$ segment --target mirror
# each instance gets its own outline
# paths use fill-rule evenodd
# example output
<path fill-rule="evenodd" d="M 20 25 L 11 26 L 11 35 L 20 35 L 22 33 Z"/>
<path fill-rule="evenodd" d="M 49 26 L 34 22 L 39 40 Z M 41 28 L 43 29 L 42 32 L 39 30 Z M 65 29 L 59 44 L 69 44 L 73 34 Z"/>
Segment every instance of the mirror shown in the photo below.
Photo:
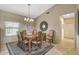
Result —
<path fill-rule="evenodd" d="M 40 24 L 40 30 L 45 31 L 46 31 L 48 27 L 48 23 L 46 21 L 42 21 Z"/>

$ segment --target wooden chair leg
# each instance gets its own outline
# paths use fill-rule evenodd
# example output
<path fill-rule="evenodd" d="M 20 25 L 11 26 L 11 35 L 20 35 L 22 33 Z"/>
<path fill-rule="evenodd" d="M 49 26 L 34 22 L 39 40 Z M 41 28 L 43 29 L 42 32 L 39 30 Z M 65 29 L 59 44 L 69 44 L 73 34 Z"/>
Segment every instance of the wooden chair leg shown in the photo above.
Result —
<path fill-rule="evenodd" d="M 30 38 L 29 45 L 29 54 L 31 52 L 32 48 L 32 43 Z"/>
<path fill-rule="evenodd" d="M 50 38 L 49 40 L 50 46 L 52 43 L 51 39 Z"/>

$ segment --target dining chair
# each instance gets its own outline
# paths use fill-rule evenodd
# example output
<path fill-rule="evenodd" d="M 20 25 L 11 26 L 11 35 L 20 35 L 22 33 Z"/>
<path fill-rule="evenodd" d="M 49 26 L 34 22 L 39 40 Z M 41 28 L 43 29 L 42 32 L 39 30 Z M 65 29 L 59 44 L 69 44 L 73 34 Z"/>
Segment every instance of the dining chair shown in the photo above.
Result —
<path fill-rule="evenodd" d="M 29 41 L 29 39 L 27 37 L 27 31 L 25 30 L 21 32 L 22 40 L 26 43 L 30 42 Z"/>
<path fill-rule="evenodd" d="M 32 47 L 35 46 L 37 46 L 38 49 L 37 37 L 37 30 L 33 30 L 32 35 Z"/>
<path fill-rule="evenodd" d="M 20 30 L 17 34 L 18 39 L 18 43 L 23 42 L 27 44 L 29 39 L 26 37 L 27 34 L 25 30 L 21 31 L 20 33 Z"/>
<path fill-rule="evenodd" d="M 17 32 L 18 42 L 21 42 L 22 40 L 21 34 L 20 31 Z"/>
<path fill-rule="evenodd" d="M 41 48 L 43 40 L 42 37 L 42 32 L 40 31 L 38 32 L 37 41 L 38 47 L 40 47 Z"/>
<path fill-rule="evenodd" d="M 55 32 L 54 30 L 49 30 L 49 34 L 47 35 L 47 39 L 48 39 L 50 44 L 53 43 Z"/>
<path fill-rule="evenodd" d="M 26 38 L 26 34 L 27 36 L 26 30 L 22 30 L 24 31 L 20 32 L 22 39 L 23 40 L 27 39 Z"/>
<path fill-rule="evenodd" d="M 37 47 L 41 48 L 42 44 L 42 32 L 41 31 L 37 32 L 38 31 L 33 31 L 32 34 L 33 38 L 32 43 L 36 45 Z"/>
<path fill-rule="evenodd" d="M 33 38 L 32 42 L 33 41 L 36 41 L 37 39 L 37 30 L 33 30 L 32 34 Z"/>
<path fill-rule="evenodd" d="M 23 39 L 22 36 L 23 33 L 19 31 L 17 34 L 18 40 L 17 46 L 21 48 L 22 50 L 26 51 L 28 46 L 28 41 Z"/>
<path fill-rule="evenodd" d="M 47 42 L 46 41 L 46 33 L 42 33 L 42 37 L 43 41 Z"/>

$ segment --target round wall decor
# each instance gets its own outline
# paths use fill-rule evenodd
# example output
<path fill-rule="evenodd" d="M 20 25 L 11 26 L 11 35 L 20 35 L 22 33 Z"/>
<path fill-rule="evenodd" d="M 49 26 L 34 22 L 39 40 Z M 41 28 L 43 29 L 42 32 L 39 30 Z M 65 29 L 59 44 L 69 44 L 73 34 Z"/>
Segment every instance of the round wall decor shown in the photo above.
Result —
<path fill-rule="evenodd" d="M 48 27 L 48 23 L 46 21 L 42 21 L 40 24 L 40 28 L 42 31 L 46 31 Z"/>

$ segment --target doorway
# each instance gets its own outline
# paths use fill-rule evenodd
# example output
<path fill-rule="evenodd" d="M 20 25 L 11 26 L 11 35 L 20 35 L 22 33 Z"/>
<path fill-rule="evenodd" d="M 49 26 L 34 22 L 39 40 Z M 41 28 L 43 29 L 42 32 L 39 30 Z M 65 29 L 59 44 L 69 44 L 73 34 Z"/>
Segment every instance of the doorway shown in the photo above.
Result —
<path fill-rule="evenodd" d="M 59 50 L 64 54 L 75 54 L 76 53 L 75 48 L 75 13 L 67 13 L 69 14 L 65 14 L 60 16 L 61 26 L 61 34 L 62 32 L 61 36 L 62 38 L 61 37 L 61 41 L 57 46 L 58 50 Z"/>

